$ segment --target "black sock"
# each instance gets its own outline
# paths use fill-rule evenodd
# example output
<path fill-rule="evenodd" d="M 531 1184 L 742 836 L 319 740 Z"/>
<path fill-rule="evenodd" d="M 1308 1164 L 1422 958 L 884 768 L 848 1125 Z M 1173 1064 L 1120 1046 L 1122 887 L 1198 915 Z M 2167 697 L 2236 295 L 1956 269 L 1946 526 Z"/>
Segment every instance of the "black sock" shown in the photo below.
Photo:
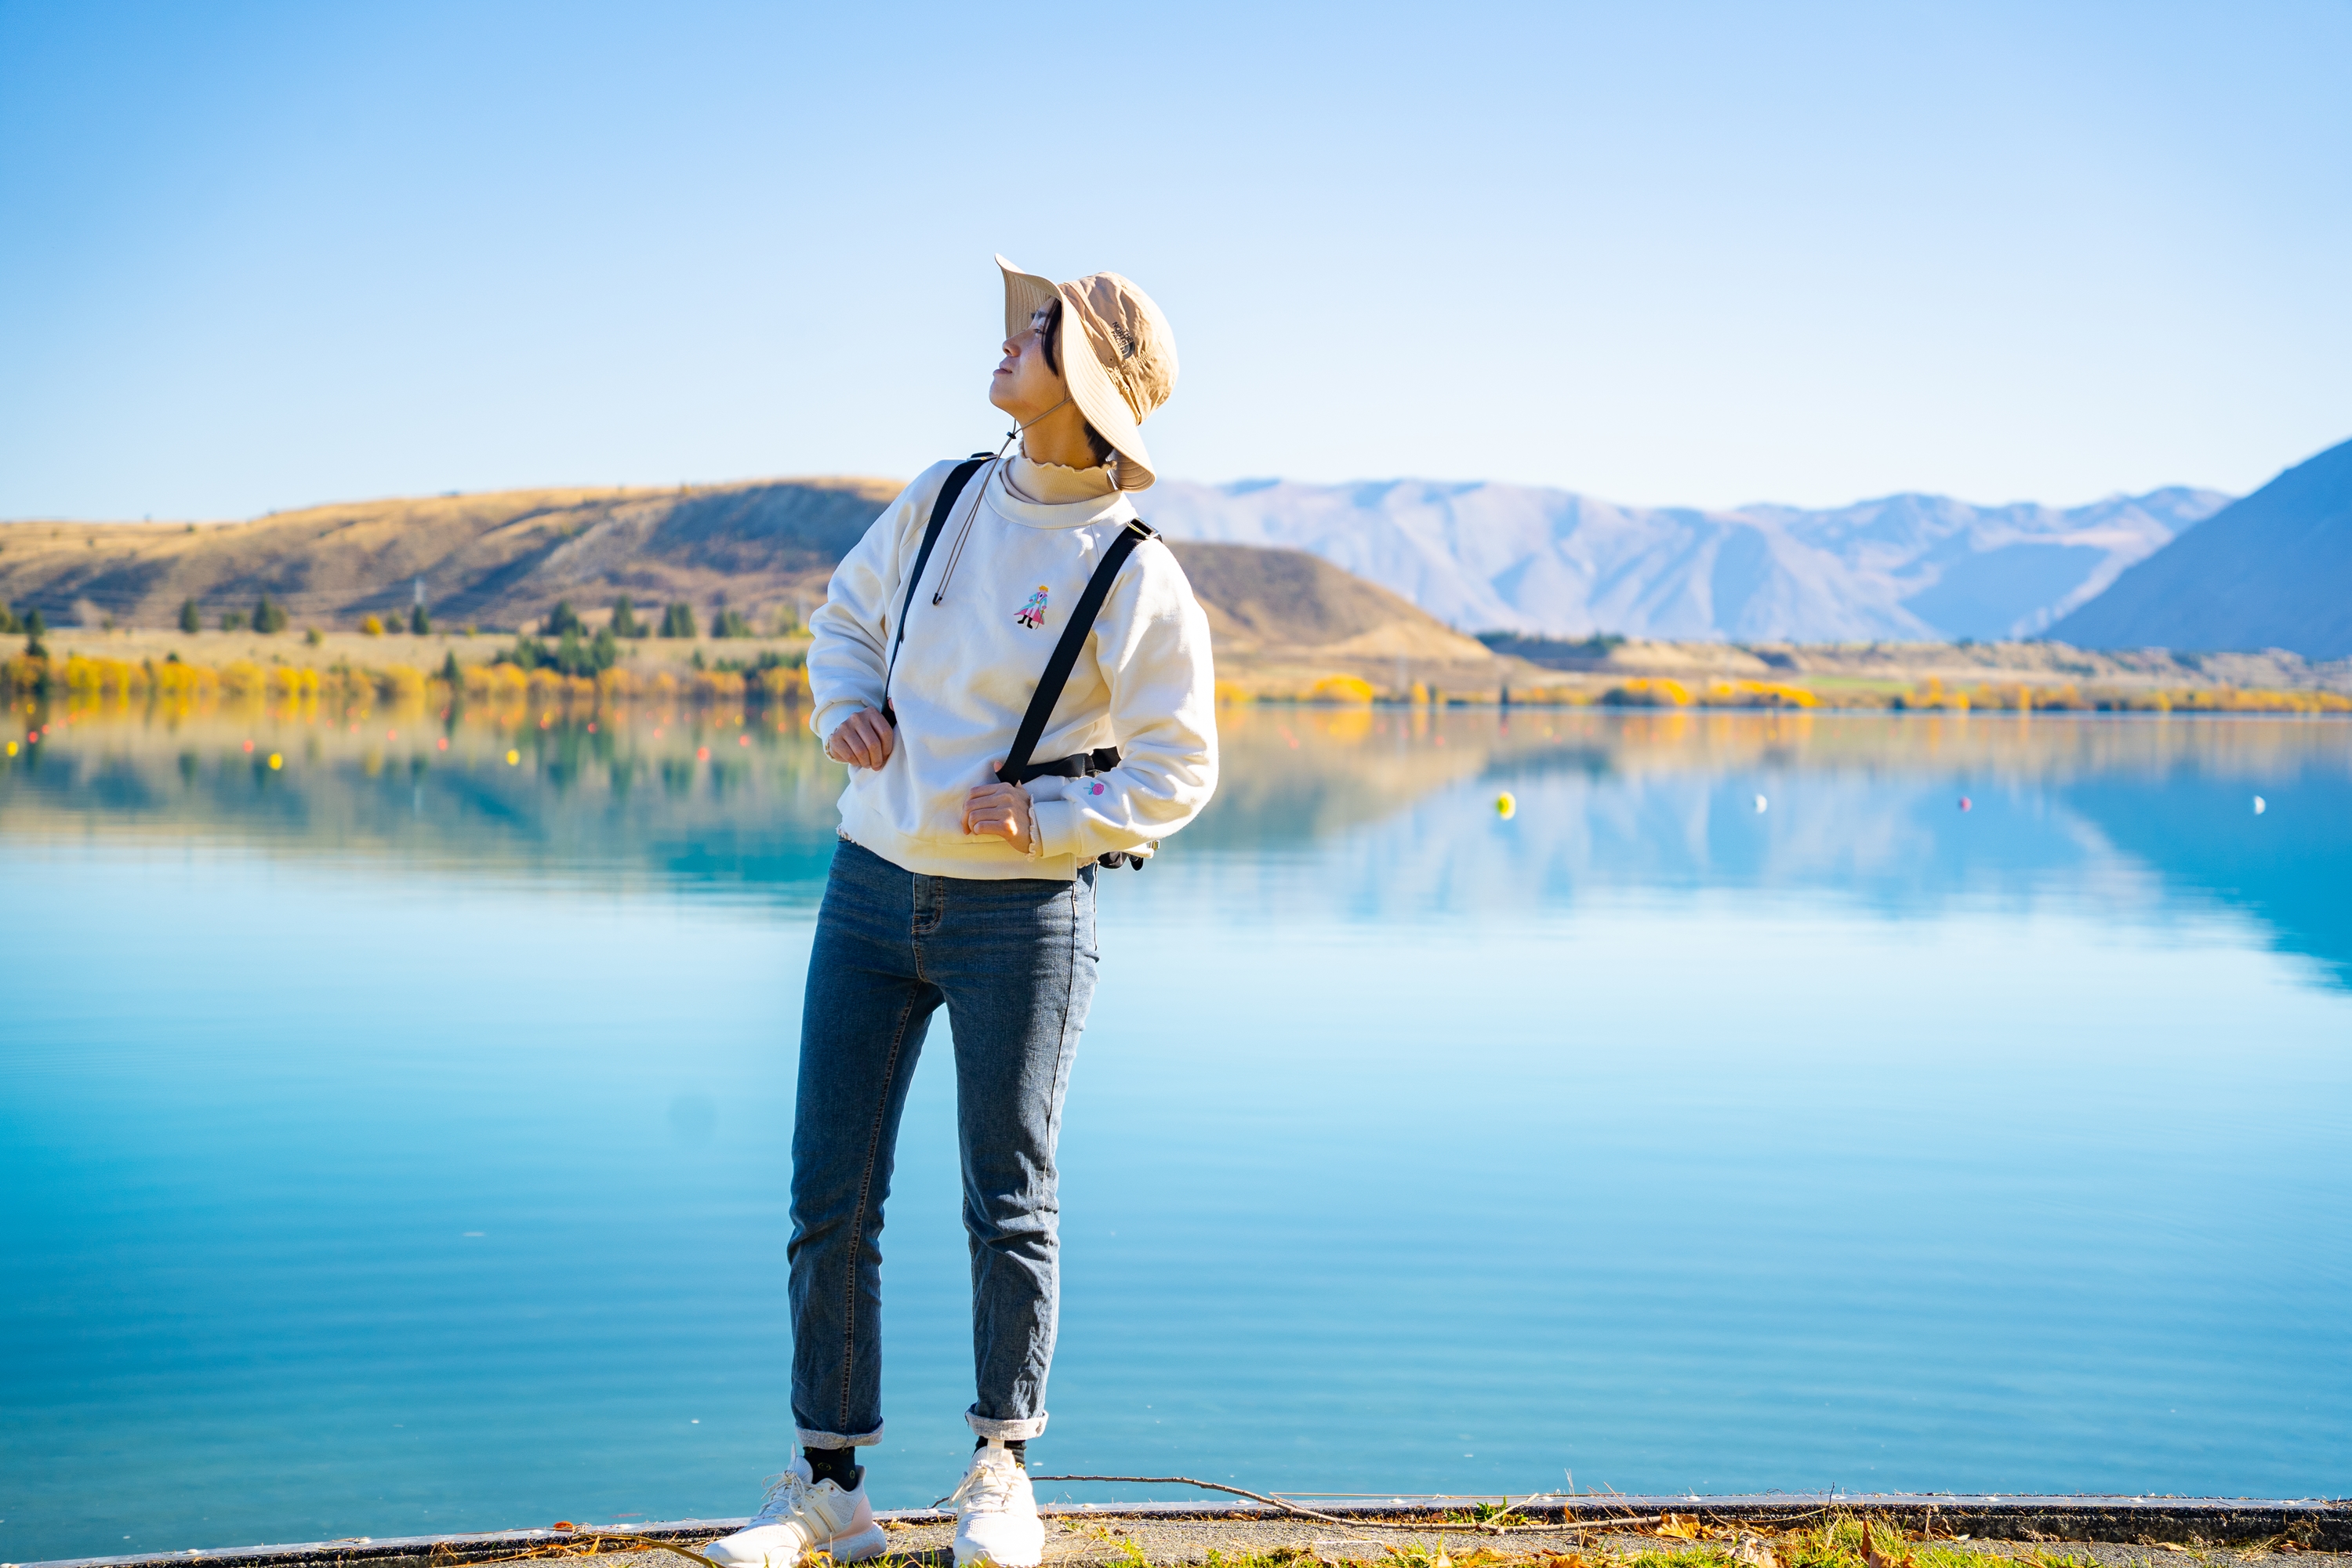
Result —
<path fill-rule="evenodd" d="M 1001 1440 L 1001 1446 L 1012 1455 L 1017 1466 L 1026 1470 L 1025 1439 Z M 986 1447 L 990 1439 L 982 1437 L 976 1441 L 975 1451 Z"/>
<path fill-rule="evenodd" d="M 855 1449 L 844 1448 L 805 1448 L 803 1452 L 811 1469 L 813 1482 L 831 1480 L 845 1491 L 856 1490 L 862 1481 L 865 1468 L 851 1462 Z"/>

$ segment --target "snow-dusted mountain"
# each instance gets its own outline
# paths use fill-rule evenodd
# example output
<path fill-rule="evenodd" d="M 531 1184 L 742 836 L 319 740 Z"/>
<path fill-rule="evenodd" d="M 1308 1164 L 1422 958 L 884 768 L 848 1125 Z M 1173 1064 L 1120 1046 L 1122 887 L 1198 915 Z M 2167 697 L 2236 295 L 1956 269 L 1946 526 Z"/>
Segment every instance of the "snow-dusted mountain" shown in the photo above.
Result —
<path fill-rule="evenodd" d="M 1402 480 L 1328 486 L 1266 480 L 1211 486 L 1164 480 L 1141 500 L 1148 521 L 1172 538 L 1305 549 L 1395 592 L 1456 628 L 1580 637 L 1598 632 L 1679 639 L 1944 639 L 2036 635 L 2231 498 L 2179 486 L 2061 510 L 2027 502 L 1984 508 L 1942 497 L 1902 494 L 1822 511 L 1761 504 L 1729 510 L 1627 508 L 1567 491 L 1498 484 Z"/>

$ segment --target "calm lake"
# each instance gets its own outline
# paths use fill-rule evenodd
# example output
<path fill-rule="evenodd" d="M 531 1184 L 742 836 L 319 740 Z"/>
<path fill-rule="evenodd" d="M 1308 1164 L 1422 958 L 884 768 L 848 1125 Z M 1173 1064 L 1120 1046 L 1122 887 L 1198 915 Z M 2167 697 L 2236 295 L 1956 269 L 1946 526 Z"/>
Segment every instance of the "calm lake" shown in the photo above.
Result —
<path fill-rule="evenodd" d="M 1075 1073 L 1065 1139 L 1065 1327 L 1036 1470 L 1187 1475 L 1304 1492 L 1913 1489 L 2340 1495 L 2352 1436 L 2352 723 L 2304 721 L 1260 709 L 1226 710 L 1226 780 L 1214 806 L 1146 870 L 1105 876 L 1102 986 Z M 797 1013 L 840 777 L 793 720 L 636 712 L 586 725 L 528 717 L 72 716 L 62 712 L 0 766 L 0 1559 L 748 1512 L 790 1451 L 783 1248 Z M 886 1238 L 887 1439 L 871 1458 L 877 1503 L 924 1504 L 953 1485 L 970 1445 L 967 1295 L 943 1017 L 917 1081 Z"/>

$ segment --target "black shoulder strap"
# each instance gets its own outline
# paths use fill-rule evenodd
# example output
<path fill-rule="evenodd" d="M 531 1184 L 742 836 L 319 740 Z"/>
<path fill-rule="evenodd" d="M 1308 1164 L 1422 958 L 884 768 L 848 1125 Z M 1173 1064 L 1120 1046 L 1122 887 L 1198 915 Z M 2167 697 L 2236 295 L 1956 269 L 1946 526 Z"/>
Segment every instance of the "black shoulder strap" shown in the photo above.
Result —
<path fill-rule="evenodd" d="M 954 503 L 975 472 L 989 459 L 991 454 L 978 453 L 953 468 L 943 482 L 927 522 L 925 533 L 906 587 L 906 592 L 887 664 L 882 709 L 885 718 L 895 727 L 896 716 L 889 694 L 897 656 L 905 639 L 907 621 L 916 590 Z"/>
<path fill-rule="evenodd" d="M 1128 557 L 1144 539 L 1159 537 L 1139 519 L 1133 519 L 1110 543 L 1071 613 L 1060 637 L 1051 654 L 1017 731 L 1013 747 L 995 774 L 1003 783 L 1020 783 L 1117 575 Z"/>

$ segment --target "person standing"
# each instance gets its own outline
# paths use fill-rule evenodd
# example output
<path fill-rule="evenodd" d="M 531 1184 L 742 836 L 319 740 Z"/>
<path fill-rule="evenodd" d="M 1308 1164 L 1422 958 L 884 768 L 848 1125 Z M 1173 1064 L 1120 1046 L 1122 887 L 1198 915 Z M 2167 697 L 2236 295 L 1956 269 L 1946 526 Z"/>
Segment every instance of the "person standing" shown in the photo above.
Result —
<path fill-rule="evenodd" d="M 747 1526 L 704 1550 L 728 1568 L 788 1568 L 808 1552 L 856 1562 L 883 1551 L 856 1451 L 881 1440 L 878 1237 L 908 1089 L 932 1013 L 945 1005 L 953 1033 L 963 1209 L 971 1268 L 976 1447 L 955 1500 L 957 1563 L 1033 1568 L 1044 1538 L 1026 1470 L 1026 1443 L 1044 1433 L 1058 1299 L 1056 1144 L 1072 1059 L 1096 984 L 1096 880 L 1105 862 L 1135 864 L 1202 810 L 1217 783 L 1213 679 L 1208 624 L 1171 551 L 1141 524 L 1129 498 L 1156 478 L 1139 426 L 1173 390 L 1177 356 L 1165 316 L 1134 283 L 1108 271 L 1057 285 L 1001 258 L 1007 331 L 989 400 L 1016 422 L 1017 453 L 930 467 L 891 504 L 837 568 L 810 628 L 811 728 L 850 773 L 807 976 L 793 1134 L 790 1284 L 796 1457 Z M 1052 655 L 1075 623 L 1084 639 L 1048 711 L 1029 714 Z"/>

